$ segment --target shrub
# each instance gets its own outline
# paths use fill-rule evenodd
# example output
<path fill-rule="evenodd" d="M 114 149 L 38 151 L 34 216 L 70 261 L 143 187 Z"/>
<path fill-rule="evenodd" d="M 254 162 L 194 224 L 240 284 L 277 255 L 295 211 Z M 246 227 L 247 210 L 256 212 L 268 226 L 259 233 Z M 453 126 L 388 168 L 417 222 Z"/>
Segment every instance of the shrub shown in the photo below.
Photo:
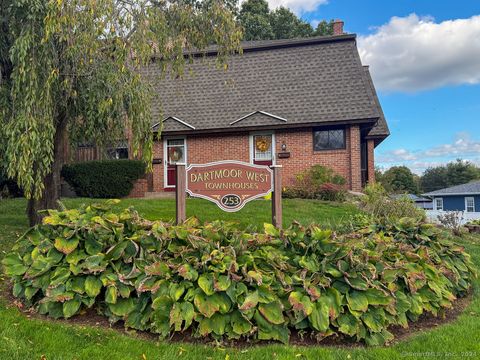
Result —
<path fill-rule="evenodd" d="M 443 238 L 439 229 L 407 219 L 389 225 L 371 226 L 349 235 L 338 236 L 314 226 L 305 228 L 295 224 L 281 232 L 267 223 L 263 233 L 244 233 L 235 224 L 218 221 L 201 225 L 193 218 L 178 227 L 158 221 L 152 222 L 143 219 L 131 208 L 117 214 L 108 209 L 111 201 L 104 204 L 85 206 L 77 210 L 49 211 L 42 224 L 26 232 L 3 261 L 6 273 L 13 280 L 13 294 L 41 313 L 56 318 L 73 316 L 92 306 L 112 322 L 123 320 L 125 327 L 157 333 L 163 337 L 189 329 L 194 336 L 235 339 L 250 338 L 287 342 L 292 329 L 313 333 L 319 339 L 332 335 L 340 335 L 373 345 L 379 345 L 392 340 L 392 334 L 386 329 L 391 325 L 407 326 L 408 320 L 415 321 L 424 311 L 440 315 L 459 296 L 463 296 L 470 289 L 474 272 L 471 260 L 462 248 Z"/>
<path fill-rule="evenodd" d="M 462 211 L 450 211 L 437 216 L 437 218 L 441 225 L 451 230 L 455 235 L 459 236 L 462 234 L 461 227 L 462 229 L 462 224 L 464 217 L 464 215 Z"/>
<path fill-rule="evenodd" d="M 390 198 L 381 184 L 368 184 L 364 190 L 365 196 L 362 197 L 360 201 L 360 207 L 366 212 L 375 218 L 380 220 L 389 219 L 399 219 L 407 217 L 423 220 L 426 218 L 425 211 L 417 207 L 413 201 L 406 196 L 396 199 Z"/>
<path fill-rule="evenodd" d="M 345 201 L 345 188 L 346 180 L 341 176 L 337 174 L 330 168 L 319 165 L 314 165 L 309 169 L 297 175 L 294 186 L 285 188 L 282 195 L 287 198 L 294 198 L 317 199 L 329 201 Z"/>
<path fill-rule="evenodd" d="M 91 161 L 64 165 L 62 171 L 62 175 L 65 180 L 75 191 L 78 196 L 97 198 L 118 198 L 128 196 L 132 189 L 134 182 L 145 174 L 145 163 L 135 160 L 102 160 L 100 161 Z"/>

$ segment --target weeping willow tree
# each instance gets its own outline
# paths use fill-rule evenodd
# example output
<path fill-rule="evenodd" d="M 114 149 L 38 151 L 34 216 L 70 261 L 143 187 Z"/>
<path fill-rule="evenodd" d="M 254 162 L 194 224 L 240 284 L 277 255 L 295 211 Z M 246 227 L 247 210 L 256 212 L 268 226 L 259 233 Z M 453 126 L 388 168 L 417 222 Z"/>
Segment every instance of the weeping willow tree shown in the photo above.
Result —
<path fill-rule="evenodd" d="M 212 44 L 218 45 L 218 65 L 224 65 L 228 55 L 238 50 L 241 33 L 226 2 L 213 0 L 202 2 L 195 0 L 136 1 L 124 0 L 0 0 L 0 107 L 0 160 L 6 167 L 8 176 L 16 180 L 29 200 L 27 212 L 32 224 L 39 221 L 38 210 L 56 207 L 59 196 L 60 170 L 65 161 L 66 144 L 84 141 L 94 142 L 100 146 L 110 141 L 124 137 L 125 128 L 130 130 L 133 153 L 151 166 L 153 140 L 151 129 L 151 95 L 153 90 L 148 80 L 139 75 L 139 68 L 147 64 L 154 56 L 162 62 L 162 68 L 172 76 L 182 75 L 189 61 L 188 52 L 201 50 Z"/>

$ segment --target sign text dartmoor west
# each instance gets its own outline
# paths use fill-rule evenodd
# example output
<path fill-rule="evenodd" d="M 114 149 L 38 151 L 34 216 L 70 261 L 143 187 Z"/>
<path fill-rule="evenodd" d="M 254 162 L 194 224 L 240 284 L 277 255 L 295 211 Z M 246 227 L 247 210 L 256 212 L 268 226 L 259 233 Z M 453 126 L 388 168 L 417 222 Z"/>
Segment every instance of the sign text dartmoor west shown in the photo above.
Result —
<path fill-rule="evenodd" d="M 265 166 L 254 165 L 236 161 L 223 161 L 213 163 L 198 165 L 190 165 L 187 169 L 187 191 L 191 196 L 204 198 L 214 202 L 222 209 L 228 211 L 238 211 L 249 201 L 267 195 L 273 190 L 273 186 L 272 182 L 273 176 L 271 169 Z"/>

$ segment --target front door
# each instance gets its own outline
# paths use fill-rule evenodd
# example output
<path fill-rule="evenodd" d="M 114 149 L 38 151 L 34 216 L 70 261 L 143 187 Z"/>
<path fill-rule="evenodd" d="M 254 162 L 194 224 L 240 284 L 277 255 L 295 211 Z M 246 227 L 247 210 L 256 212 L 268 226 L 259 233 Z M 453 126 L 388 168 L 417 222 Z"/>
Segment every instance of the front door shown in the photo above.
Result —
<path fill-rule="evenodd" d="M 165 165 L 165 189 L 173 189 L 176 184 L 176 169 L 175 165 L 178 163 L 186 163 L 186 145 L 185 138 L 178 138 L 174 139 L 166 139 L 164 143 Z"/>
<path fill-rule="evenodd" d="M 274 135 L 271 133 L 264 133 L 260 134 L 252 134 L 252 161 L 254 164 L 271 166 L 274 162 L 275 150 L 275 144 Z"/>

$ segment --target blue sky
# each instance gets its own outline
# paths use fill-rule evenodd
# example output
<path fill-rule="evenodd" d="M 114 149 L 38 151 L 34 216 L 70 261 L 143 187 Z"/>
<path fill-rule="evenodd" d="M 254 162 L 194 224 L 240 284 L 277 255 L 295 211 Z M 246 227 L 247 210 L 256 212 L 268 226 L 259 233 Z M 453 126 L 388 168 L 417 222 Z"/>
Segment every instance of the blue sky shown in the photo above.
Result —
<path fill-rule="evenodd" d="M 480 0 L 400 0 L 392 1 L 382 0 L 268 0 L 272 8 L 281 5 L 289 7 L 307 21 L 313 24 L 322 19 L 342 19 L 345 23 L 345 31 L 359 35 L 358 43 L 363 62 L 370 67 L 392 135 L 376 149 L 377 164 L 383 168 L 403 164 L 420 174 L 427 166 L 433 166 L 460 158 L 467 159 L 480 165 Z"/>

